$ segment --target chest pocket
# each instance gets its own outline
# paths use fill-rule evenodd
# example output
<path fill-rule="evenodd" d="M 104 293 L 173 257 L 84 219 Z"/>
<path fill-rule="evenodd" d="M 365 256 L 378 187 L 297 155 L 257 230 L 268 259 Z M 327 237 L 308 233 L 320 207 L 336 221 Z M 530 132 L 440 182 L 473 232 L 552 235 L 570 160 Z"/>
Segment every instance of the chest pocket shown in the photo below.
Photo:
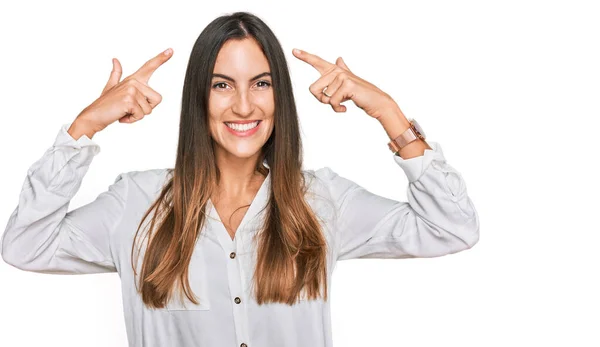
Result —
<path fill-rule="evenodd" d="M 207 265 L 204 256 L 202 252 L 195 251 L 190 260 L 188 275 L 191 290 L 199 303 L 196 304 L 189 300 L 185 294 L 181 294 L 182 298 L 181 300 L 179 293 L 175 292 L 166 305 L 166 309 L 170 311 L 187 311 L 210 310 L 210 301 L 207 270 Z"/>

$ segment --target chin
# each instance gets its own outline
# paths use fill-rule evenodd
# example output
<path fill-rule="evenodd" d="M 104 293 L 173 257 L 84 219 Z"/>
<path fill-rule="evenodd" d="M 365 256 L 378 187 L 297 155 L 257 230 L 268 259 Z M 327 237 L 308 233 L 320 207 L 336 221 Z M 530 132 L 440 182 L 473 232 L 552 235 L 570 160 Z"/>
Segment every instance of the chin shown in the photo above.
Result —
<path fill-rule="evenodd" d="M 230 152 L 228 153 L 229 155 L 234 156 L 238 158 L 245 158 L 243 159 L 249 158 L 257 154 L 259 152 L 257 151 L 255 152 L 250 152 L 252 153 L 244 152 Z"/>
<path fill-rule="evenodd" d="M 226 156 L 230 156 L 240 158 L 249 158 L 259 154 L 266 140 L 262 141 L 265 136 L 264 131 L 257 133 L 250 137 L 241 137 L 237 138 L 229 133 L 226 129 L 225 132 L 219 132 L 216 138 L 212 137 L 215 140 L 220 152 Z"/>
<path fill-rule="evenodd" d="M 222 146 L 222 150 L 224 151 L 227 156 L 231 156 L 239 158 L 249 158 L 256 155 L 260 152 L 261 148 L 262 147 L 258 147 L 252 146 L 252 148 L 248 148 L 247 146 L 239 146 L 242 148 L 236 148 L 235 146 L 231 146 L 231 144 L 228 145 L 230 146 Z"/>

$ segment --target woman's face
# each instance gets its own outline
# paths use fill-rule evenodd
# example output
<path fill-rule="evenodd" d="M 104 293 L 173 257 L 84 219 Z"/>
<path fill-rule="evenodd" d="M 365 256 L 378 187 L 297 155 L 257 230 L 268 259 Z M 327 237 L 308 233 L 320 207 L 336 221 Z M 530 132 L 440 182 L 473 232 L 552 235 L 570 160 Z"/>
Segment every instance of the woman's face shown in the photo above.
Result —
<path fill-rule="evenodd" d="M 247 158 L 258 154 L 272 133 L 274 114 L 274 98 L 268 61 L 257 43 L 252 39 L 235 40 L 231 39 L 224 44 L 218 54 L 213 73 L 209 98 L 209 126 L 212 137 L 216 143 L 216 156 Z M 226 123 L 237 123 L 232 130 Z"/>

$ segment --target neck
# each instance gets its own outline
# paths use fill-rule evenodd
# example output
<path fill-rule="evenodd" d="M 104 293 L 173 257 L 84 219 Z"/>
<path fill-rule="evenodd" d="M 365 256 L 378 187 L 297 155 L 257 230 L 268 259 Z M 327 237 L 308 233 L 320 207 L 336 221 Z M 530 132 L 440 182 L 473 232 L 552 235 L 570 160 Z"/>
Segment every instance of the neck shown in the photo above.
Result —
<path fill-rule="evenodd" d="M 216 160 L 220 173 L 220 179 L 215 194 L 217 200 L 224 198 L 226 199 L 233 198 L 239 198 L 247 196 L 254 196 L 264 180 L 265 176 L 261 175 L 256 169 L 259 159 L 260 153 L 247 158 L 241 158 L 230 155 L 217 155 Z"/>

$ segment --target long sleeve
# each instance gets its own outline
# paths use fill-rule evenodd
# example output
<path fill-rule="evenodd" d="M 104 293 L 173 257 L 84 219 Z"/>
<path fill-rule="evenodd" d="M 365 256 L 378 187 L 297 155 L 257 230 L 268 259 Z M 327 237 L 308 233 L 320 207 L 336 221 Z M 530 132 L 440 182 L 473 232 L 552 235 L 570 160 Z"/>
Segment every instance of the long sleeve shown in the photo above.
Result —
<path fill-rule="evenodd" d="M 95 156 L 100 152 L 100 146 L 85 135 L 76 140 L 67 132 L 70 124 L 63 124 L 57 135 L 54 143 L 28 170 L 19 198 L 17 206 L 9 218 L 8 223 L 2 237 L 1 253 L 4 261 L 15 267 L 26 271 L 56 274 L 74 274 L 116 272 L 110 246 L 110 235 L 124 214 L 127 189 L 127 173 L 119 174 L 112 185 L 98 196 L 93 202 L 68 212 L 69 203 L 80 187 L 82 180 Z"/>
<path fill-rule="evenodd" d="M 340 176 L 328 167 L 317 170 L 316 174 L 325 184 L 336 209 L 336 260 L 358 258 L 400 258 L 433 257 L 454 253 L 471 248 L 479 239 L 479 218 L 471 200 L 468 196 L 465 183 L 460 173 L 447 163 L 439 143 L 429 141 L 430 149 L 426 149 L 424 155 L 407 159 L 393 155 L 395 161 L 405 173 L 409 181 L 407 191 L 408 201 L 397 201 L 374 194 L 350 180 Z"/>

